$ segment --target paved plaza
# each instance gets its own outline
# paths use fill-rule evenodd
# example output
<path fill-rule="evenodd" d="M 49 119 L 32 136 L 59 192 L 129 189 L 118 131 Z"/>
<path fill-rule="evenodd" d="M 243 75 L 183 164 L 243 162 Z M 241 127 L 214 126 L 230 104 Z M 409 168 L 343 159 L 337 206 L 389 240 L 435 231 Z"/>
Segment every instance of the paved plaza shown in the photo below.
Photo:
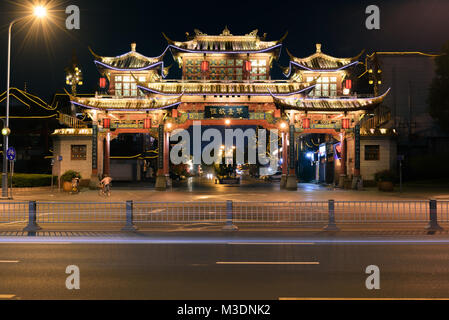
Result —
<path fill-rule="evenodd" d="M 325 201 L 332 199 L 343 201 L 398 200 L 421 200 L 434 199 L 449 200 L 449 183 L 447 187 L 441 184 L 411 185 L 404 186 L 403 192 L 399 192 L 399 187 L 393 192 L 381 192 L 374 188 L 365 188 L 361 191 L 347 190 L 310 183 L 299 183 L 297 191 L 280 190 L 279 182 L 263 182 L 255 180 L 242 181 L 241 185 L 215 185 L 212 180 L 195 178 L 191 178 L 185 181 L 176 182 L 165 192 L 156 191 L 153 183 L 133 183 L 113 182 L 112 194 L 109 198 L 101 197 L 97 191 L 85 188 L 78 194 L 74 195 L 51 188 L 26 189 L 13 191 L 14 200 L 21 201 L 31 200 L 44 201 L 57 201 L 108 202 L 132 200 L 137 201 L 224 201 L 229 200 L 240 201 Z"/>

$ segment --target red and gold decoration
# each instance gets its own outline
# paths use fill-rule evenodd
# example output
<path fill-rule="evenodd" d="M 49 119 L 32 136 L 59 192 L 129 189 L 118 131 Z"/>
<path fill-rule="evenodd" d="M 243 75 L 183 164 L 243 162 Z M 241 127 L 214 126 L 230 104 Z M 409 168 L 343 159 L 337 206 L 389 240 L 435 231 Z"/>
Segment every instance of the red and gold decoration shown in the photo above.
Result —
<path fill-rule="evenodd" d="M 345 129 L 349 129 L 350 127 L 350 119 L 346 118 L 342 119 L 342 128 Z"/>
<path fill-rule="evenodd" d="M 110 128 L 111 120 L 110 118 L 103 118 L 103 128 L 108 129 Z"/>
<path fill-rule="evenodd" d="M 302 123 L 303 130 L 304 129 L 310 129 L 310 118 L 303 118 Z"/>

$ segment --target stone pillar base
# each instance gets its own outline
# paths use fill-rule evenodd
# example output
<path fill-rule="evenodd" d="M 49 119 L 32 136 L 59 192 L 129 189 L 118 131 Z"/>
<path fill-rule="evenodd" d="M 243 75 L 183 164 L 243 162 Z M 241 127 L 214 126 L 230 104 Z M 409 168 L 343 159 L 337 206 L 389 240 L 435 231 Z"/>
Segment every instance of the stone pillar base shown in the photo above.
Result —
<path fill-rule="evenodd" d="M 287 175 L 283 174 L 282 174 L 280 182 L 280 187 L 281 189 L 285 189 L 286 188 L 287 180 Z"/>
<path fill-rule="evenodd" d="M 167 180 L 165 175 L 158 175 L 156 178 L 155 190 L 156 189 L 158 191 L 166 191 L 167 189 Z"/>
<path fill-rule="evenodd" d="M 100 181 L 98 177 L 98 175 L 94 175 L 94 173 L 91 177 L 89 184 L 89 189 L 93 190 L 97 190 L 99 187 Z"/>
<path fill-rule="evenodd" d="M 296 175 L 292 174 L 294 175 L 289 174 L 287 178 L 286 187 L 287 190 L 296 191 L 298 188 L 297 183 L 297 179 Z"/>
<path fill-rule="evenodd" d="M 339 177 L 339 182 L 338 187 L 343 189 L 344 188 L 344 184 L 347 177 L 347 175 L 341 174 Z"/>

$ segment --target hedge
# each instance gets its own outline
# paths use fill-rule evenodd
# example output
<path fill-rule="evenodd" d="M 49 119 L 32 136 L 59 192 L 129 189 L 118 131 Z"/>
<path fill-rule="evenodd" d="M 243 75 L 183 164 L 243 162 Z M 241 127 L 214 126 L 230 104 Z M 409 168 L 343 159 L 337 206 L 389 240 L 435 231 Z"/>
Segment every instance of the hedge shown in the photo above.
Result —
<path fill-rule="evenodd" d="M 30 187 L 35 187 L 50 186 L 51 184 L 51 175 L 43 174 L 27 174 L 15 173 L 13 177 L 13 187 L 23 188 Z M 55 176 L 53 178 L 55 186 L 57 183 L 57 177 Z M 11 177 L 9 177 L 8 182 L 9 186 L 11 183 Z"/>

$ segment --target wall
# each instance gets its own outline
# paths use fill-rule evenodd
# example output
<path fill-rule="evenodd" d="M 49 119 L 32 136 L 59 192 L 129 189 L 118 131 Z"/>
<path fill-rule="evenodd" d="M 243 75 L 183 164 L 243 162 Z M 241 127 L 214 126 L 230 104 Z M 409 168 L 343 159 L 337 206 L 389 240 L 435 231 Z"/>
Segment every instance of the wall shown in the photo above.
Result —
<path fill-rule="evenodd" d="M 92 170 L 92 140 L 91 136 L 54 136 L 54 148 L 53 152 L 55 159 L 53 169 L 53 175 L 58 176 L 62 175 L 68 170 L 74 170 L 80 172 L 82 180 L 88 180 L 91 178 Z M 86 160 L 71 160 L 71 145 L 87 145 L 87 155 Z M 62 161 L 58 160 L 59 156 L 63 157 Z"/>
<path fill-rule="evenodd" d="M 395 137 L 385 136 L 362 136 L 361 139 L 360 169 L 363 180 L 368 181 L 374 181 L 374 174 L 379 171 L 386 170 L 396 170 L 397 154 L 397 146 Z M 354 171 L 355 152 L 354 151 L 354 141 L 351 136 L 347 141 L 348 145 L 347 154 L 348 174 L 349 176 L 353 175 Z M 379 160 L 365 160 L 365 145 L 379 145 L 380 149 L 380 156 Z"/>
<path fill-rule="evenodd" d="M 396 150 L 396 143 L 391 139 L 384 137 L 362 137 L 361 142 L 361 174 L 364 180 L 374 180 L 374 176 L 376 172 L 384 170 L 395 170 L 396 168 L 395 163 L 397 159 Z M 365 160 L 365 145 L 380 145 L 380 160 Z"/>

